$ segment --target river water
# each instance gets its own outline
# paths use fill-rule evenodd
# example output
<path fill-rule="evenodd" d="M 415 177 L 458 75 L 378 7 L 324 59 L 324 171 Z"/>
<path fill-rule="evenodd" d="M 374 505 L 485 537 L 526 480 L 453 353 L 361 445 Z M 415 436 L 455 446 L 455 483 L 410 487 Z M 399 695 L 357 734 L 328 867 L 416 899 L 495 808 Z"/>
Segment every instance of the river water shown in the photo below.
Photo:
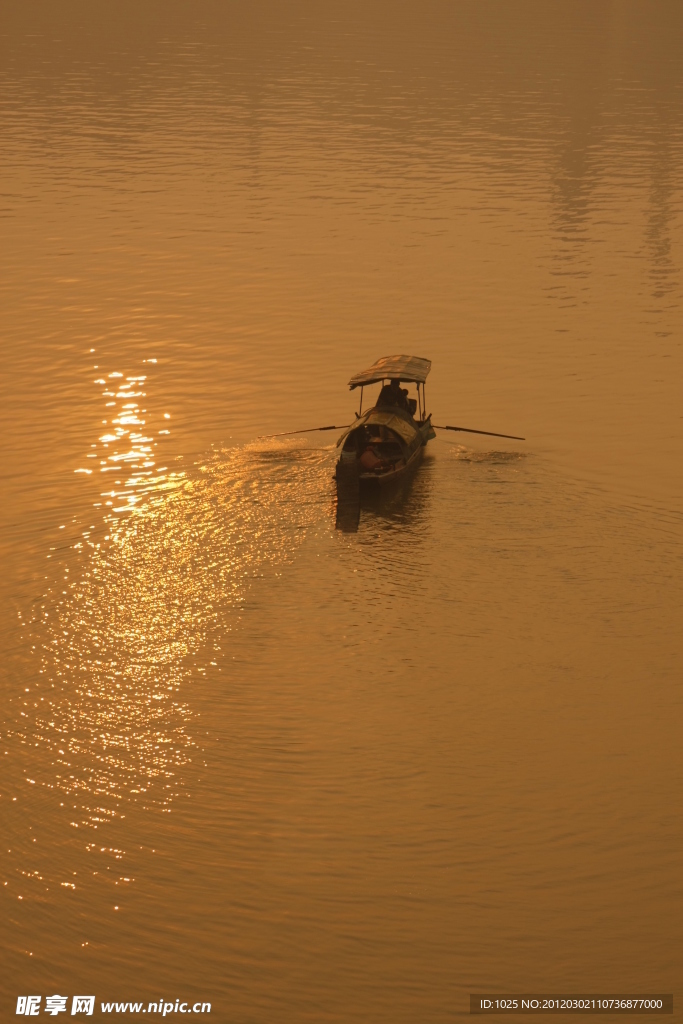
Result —
<path fill-rule="evenodd" d="M 24 993 L 94 993 L 99 1000 L 209 1000 L 214 1021 L 441 1022 L 468 1014 L 470 992 L 681 992 L 681 947 L 682 377 L 683 7 L 678 0 L 429 0 L 401 5 L 319 2 L 53 4 L 42 1 L 7 12 L 2 35 L 2 578 L 0 582 L 3 1021 Z M 362 507 L 357 532 L 335 529 L 334 432 L 268 439 L 276 431 L 349 421 L 357 402 L 345 382 L 380 356 L 407 352 L 433 360 L 426 396 L 435 421 L 525 436 L 524 443 L 441 432 L 406 488 Z"/>

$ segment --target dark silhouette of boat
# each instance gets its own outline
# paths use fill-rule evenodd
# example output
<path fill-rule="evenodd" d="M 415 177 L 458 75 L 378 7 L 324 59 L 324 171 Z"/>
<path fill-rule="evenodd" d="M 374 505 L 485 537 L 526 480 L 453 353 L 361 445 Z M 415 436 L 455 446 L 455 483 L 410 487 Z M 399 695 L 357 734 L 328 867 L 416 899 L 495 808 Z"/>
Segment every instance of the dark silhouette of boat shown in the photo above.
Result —
<path fill-rule="evenodd" d="M 380 358 L 369 368 L 351 378 L 348 385 L 352 391 L 360 386 L 360 406 L 354 422 L 343 427 L 333 425 L 308 428 L 263 436 L 278 437 L 322 431 L 344 430 L 337 442 L 339 453 L 335 469 L 337 489 L 337 527 L 350 533 L 358 528 L 360 509 L 359 496 L 362 491 L 377 491 L 408 477 L 421 462 L 427 442 L 436 437 L 435 429 L 521 440 L 525 438 L 460 426 L 433 424 L 426 407 L 425 382 L 431 368 L 431 360 L 405 354 Z M 382 383 L 377 400 L 371 408 L 363 412 L 364 387 Z M 416 397 L 410 398 L 408 389 L 400 387 L 404 383 L 416 385 Z"/>
<path fill-rule="evenodd" d="M 425 382 L 431 367 L 431 360 L 405 355 L 382 357 L 368 369 L 352 377 L 348 384 L 351 390 L 361 387 L 360 406 L 355 422 L 345 429 L 337 443 L 339 454 L 335 474 L 340 498 L 351 497 L 361 489 L 375 488 L 396 482 L 416 468 L 422 459 L 425 446 L 436 435 L 431 423 L 431 414 L 426 413 Z M 381 382 L 382 387 L 375 405 L 363 412 L 363 388 Z M 410 399 L 408 390 L 400 386 L 404 383 L 416 385 L 416 397 Z"/>

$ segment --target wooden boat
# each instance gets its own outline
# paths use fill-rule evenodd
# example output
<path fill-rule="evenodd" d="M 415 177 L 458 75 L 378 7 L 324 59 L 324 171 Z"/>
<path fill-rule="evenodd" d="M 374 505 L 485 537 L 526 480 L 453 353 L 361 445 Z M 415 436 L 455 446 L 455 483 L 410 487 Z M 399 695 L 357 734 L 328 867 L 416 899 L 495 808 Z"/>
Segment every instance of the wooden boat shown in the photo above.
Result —
<path fill-rule="evenodd" d="M 359 490 L 376 489 L 399 481 L 420 464 L 427 442 L 436 437 L 435 430 L 458 431 L 524 441 L 522 437 L 450 425 L 435 425 L 426 410 L 425 382 L 431 367 L 431 360 L 406 355 L 395 355 L 381 358 L 368 369 L 352 377 L 348 384 L 351 390 L 360 387 L 360 407 L 354 422 L 341 427 L 335 425 L 314 427 L 262 436 L 275 438 L 318 431 L 344 430 L 337 442 L 339 453 L 335 469 L 338 496 L 337 507 L 337 528 L 350 532 L 358 528 L 360 509 Z M 382 384 L 374 405 L 363 414 L 364 387 Z M 408 390 L 400 387 L 403 382 L 416 385 L 416 398 L 409 398 Z"/>
<path fill-rule="evenodd" d="M 339 453 L 335 474 L 338 488 L 352 492 L 360 487 L 379 487 L 396 481 L 417 467 L 421 460 L 427 442 L 436 436 L 431 423 L 431 414 L 426 413 L 425 382 L 431 367 L 431 360 L 407 355 L 395 355 L 381 358 L 369 368 L 351 378 L 348 385 L 352 391 L 360 386 L 360 406 L 355 422 L 346 429 L 337 442 Z M 381 384 L 381 389 L 374 405 L 363 414 L 364 387 Z M 400 387 L 401 383 L 414 384 L 417 390 L 416 398 L 408 398 L 408 390 Z"/>

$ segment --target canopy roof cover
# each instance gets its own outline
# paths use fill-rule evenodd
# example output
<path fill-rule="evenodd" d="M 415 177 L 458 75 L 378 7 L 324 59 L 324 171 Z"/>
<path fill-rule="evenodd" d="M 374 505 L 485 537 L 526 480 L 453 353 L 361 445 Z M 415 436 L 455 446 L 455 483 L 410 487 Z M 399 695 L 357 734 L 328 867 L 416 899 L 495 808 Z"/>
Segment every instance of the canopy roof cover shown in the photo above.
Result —
<path fill-rule="evenodd" d="M 420 357 L 405 355 L 395 355 L 381 358 L 368 369 L 353 376 L 349 382 L 350 389 L 375 383 L 385 379 L 397 379 L 405 382 L 424 383 L 431 367 L 431 361 Z"/>

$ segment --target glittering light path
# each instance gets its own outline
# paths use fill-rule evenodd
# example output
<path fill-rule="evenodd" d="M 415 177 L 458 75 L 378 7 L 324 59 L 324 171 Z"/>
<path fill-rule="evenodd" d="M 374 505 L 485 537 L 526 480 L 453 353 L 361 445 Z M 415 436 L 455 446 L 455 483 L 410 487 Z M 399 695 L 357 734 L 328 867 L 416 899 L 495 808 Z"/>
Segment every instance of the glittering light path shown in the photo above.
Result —
<path fill-rule="evenodd" d="M 145 426 L 140 405 L 142 377 L 129 377 L 116 393 L 125 410 L 111 421 L 115 429 L 99 438 L 105 450 L 99 469 L 104 473 L 122 462 L 131 465 L 123 490 L 111 490 L 104 509 L 105 538 L 97 543 L 90 528 L 68 550 L 63 562 L 53 561 L 53 573 L 63 573 L 47 590 L 33 616 L 33 642 L 41 660 L 39 680 L 15 729 L 26 744 L 46 744 L 52 752 L 53 777 L 39 780 L 75 799 L 73 827 L 97 827 L 118 814 L 123 816 L 129 799 L 167 807 L 182 784 L 182 769 L 193 752 L 191 681 L 204 673 L 226 635 L 239 622 L 239 608 L 254 577 L 291 560 L 308 529 L 326 515 L 331 499 L 330 451 L 269 442 L 213 453 L 191 478 L 155 467 L 152 438 L 137 428 Z"/>

